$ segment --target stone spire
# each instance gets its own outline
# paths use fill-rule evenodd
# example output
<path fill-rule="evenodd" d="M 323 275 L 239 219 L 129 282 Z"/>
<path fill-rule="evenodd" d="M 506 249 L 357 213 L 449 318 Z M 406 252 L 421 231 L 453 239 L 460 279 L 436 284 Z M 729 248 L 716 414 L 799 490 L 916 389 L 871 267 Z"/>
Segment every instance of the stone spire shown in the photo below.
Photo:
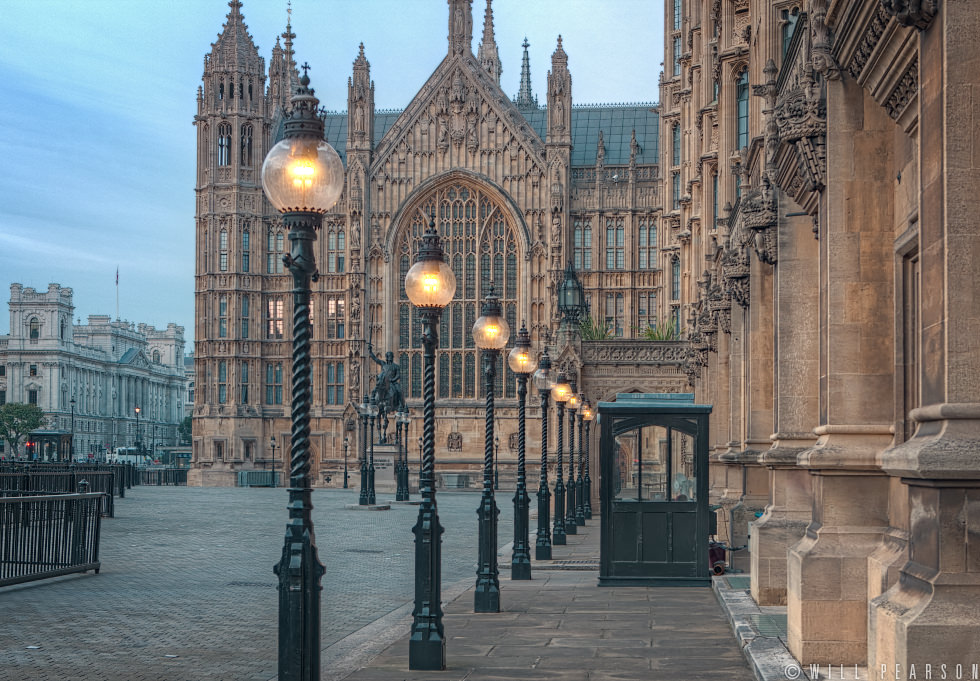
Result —
<path fill-rule="evenodd" d="M 495 42 L 493 22 L 492 4 L 492 0 L 487 0 L 484 23 L 483 36 L 480 44 L 478 50 L 477 58 L 481 65 L 494 79 L 496 84 L 499 86 L 502 69 L 497 47 Z"/>
<path fill-rule="evenodd" d="M 242 70 L 255 67 L 262 61 L 252 38 L 248 31 L 241 12 L 242 4 L 240 0 L 230 0 L 229 5 L 230 9 L 225 23 L 217 40 L 213 45 L 209 61 L 214 70 Z"/>
<path fill-rule="evenodd" d="M 515 99 L 515 103 L 521 111 L 534 110 L 538 109 L 538 102 L 536 96 L 532 95 L 528 48 L 529 44 L 526 36 L 522 44 L 523 50 L 520 85 L 519 91 Z"/>
<path fill-rule="evenodd" d="M 296 36 L 291 27 L 291 5 L 287 11 L 287 22 L 285 31 L 276 40 L 270 61 L 268 94 L 271 112 L 278 110 L 288 110 L 290 106 L 290 99 L 299 83 L 299 76 L 296 62 L 294 57 L 293 42 Z M 284 40 L 284 44 L 280 44 L 280 37 Z"/>
<path fill-rule="evenodd" d="M 447 0 L 449 7 L 449 18 L 448 22 L 449 30 L 448 36 L 449 50 L 449 56 L 454 56 L 462 53 L 467 50 L 471 50 L 472 40 L 472 0 Z"/>

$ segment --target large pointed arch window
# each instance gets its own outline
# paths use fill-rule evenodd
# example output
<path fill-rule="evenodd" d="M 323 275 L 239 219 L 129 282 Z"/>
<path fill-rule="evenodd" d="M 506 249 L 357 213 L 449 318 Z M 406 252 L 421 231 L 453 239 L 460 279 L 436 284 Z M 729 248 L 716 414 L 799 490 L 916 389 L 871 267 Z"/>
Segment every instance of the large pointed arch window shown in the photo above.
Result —
<path fill-rule="evenodd" d="M 408 217 L 409 225 L 403 229 L 396 244 L 399 290 L 397 319 L 399 344 L 399 361 L 403 373 L 406 396 L 417 399 L 422 396 L 422 350 L 420 321 L 404 290 L 404 276 L 414 260 L 422 235 L 433 215 L 444 247 L 446 261 L 453 269 L 457 282 L 456 295 L 443 311 L 439 332 L 439 357 L 436 368 L 437 396 L 444 399 L 475 399 L 485 394 L 480 359 L 472 335 L 472 329 L 492 281 L 513 334 L 517 328 L 519 266 L 517 238 L 513 223 L 496 198 L 476 188 L 461 184 L 451 184 L 436 190 L 418 205 Z M 495 395 L 506 397 L 516 397 L 516 377 L 506 364 L 503 352 L 498 359 Z"/>

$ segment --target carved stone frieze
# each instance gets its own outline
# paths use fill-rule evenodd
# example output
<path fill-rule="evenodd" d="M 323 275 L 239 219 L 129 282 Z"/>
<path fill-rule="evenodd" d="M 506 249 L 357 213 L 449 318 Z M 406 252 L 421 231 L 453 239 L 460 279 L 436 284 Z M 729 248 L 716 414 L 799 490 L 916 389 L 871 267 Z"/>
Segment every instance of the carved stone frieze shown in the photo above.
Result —
<path fill-rule="evenodd" d="M 879 5 L 867 28 L 859 46 L 852 55 L 847 67 L 848 72 L 854 79 L 859 79 L 871 55 L 879 43 L 891 16 L 889 12 L 883 5 Z"/>
<path fill-rule="evenodd" d="M 914 59 L 884 105 L 892 120 L 898 120 L 917 95 L 919 86 L 918 59 Z"/>
<path fill-rule="evenodd" d="M 722 262 L 722 269 L 725 291 L 731 300 L 744 307 L 748 307 L 749 303 L 750 279 L 750 263 L 744 248 L 736 243 L 732 243 L 726 249 Z"/>
<path fill-rule="evenodd" d="M 751 236 L 753 246 L 760 260 L 769 264 L 777 263 L 776 229 L 778 225 L 778 206 L 775 194 L 771 186 L 768 176 L 763 175 L 761 188 L 749 193 L 742 199 L 740 209 L 740 217 L 743 229 L 747 230 Z"/>
<path fill-rule="evenodd" d="M 938 11 L 938 0 L 880 0 L 883 8 L 890 14 L 895 17 L 897 22 L 903 26 L 910 26 L 923 31 L 928 27 Z"/>
<path fill-rule="evenodd" d="M 584 364 L 601 363 L 650 364 L 683 364 L 687 359 L 687 343 L 683 341 L 657 341 L 639 342 L 635 340 L 582 341 L 582 360 Z"/>

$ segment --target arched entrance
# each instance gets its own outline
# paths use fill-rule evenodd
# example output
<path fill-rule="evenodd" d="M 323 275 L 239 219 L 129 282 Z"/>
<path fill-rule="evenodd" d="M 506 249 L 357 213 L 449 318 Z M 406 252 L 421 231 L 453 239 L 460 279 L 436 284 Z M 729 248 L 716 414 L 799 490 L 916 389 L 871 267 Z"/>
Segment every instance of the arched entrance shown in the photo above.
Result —
<path fill-rule="evenodd" d="M 707 550 L 710 518 L 708 503 L 708 417 L 711 405 L 695 405 L 691 394 L 630 394 L 618 394 L 615 402 L 600 402 L 598 408 L 600 430 L 601 512 L 600 585 L 709 585 L 710 579 Z"/>

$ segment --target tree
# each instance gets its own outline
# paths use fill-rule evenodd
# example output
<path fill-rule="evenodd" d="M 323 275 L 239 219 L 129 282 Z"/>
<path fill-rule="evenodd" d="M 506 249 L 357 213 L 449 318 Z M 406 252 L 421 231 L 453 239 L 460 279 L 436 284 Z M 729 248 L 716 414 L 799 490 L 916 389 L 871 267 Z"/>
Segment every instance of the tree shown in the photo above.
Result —
<path fill-rule="evenodd" d="M 178 436 L 179 444 L 184 445 L 190 445 L 192 438 L 192 416 L 186 416 L 182 421 L 178 427 Z"/>
<path fill-rule="evenodd" d="M 0 436 L 10 444 L 13 456 L 17 457 L 19 442 L 29 433 L 45 424 L 45 419 L 42 410 L 36 405 L 20 403 L 6 403 L 0 407 Z"/>

